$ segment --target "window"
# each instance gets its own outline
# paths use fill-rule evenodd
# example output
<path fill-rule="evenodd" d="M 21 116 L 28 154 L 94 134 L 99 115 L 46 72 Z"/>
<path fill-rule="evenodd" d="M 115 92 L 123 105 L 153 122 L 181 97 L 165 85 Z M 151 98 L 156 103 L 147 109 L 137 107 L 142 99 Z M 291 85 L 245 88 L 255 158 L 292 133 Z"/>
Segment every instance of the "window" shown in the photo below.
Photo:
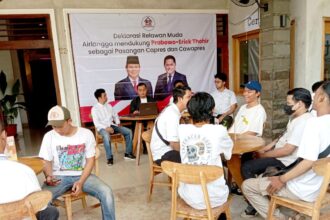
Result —
<path fill-rule="evenodd" d="M 244 84 L 251 80 L 259 80 L 259 30 L 254 30 L 256 31 L 252 31 L 238 35 L 233 35 L 234 51 L 234 86 L 235 92 L 240 92 L 240 85 Z"/>
<path fill-rule="evenodd" d="M 324 55 L 324 63 L 323 74 L 322 78 L 325 80 L 330 80 L 330 18 L 325 18 L 324 21 L 324 45 L 323 43 L 324 47 L 323 53 Z"/>

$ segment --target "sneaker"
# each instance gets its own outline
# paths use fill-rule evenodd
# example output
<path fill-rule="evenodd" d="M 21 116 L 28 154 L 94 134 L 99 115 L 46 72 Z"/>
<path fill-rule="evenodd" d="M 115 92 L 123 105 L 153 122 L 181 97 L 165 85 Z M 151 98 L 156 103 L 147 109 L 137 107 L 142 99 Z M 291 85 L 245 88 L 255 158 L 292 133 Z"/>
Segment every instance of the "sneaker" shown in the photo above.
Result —
<path fill-rule="evenodd" d="M 108 166 L 112 166 L 113 164 L 113 157 L 109 158 L 111 159 L 107 159 L 107 164 Z"/>
<path fill-rule="evenodd" d="M 253 218 L 257 216 L 258 214 L 258 213 L 254 208 L 253 206 L 249 205 L 248 205 L 246 209 L 241 213 L 241 217 L 244 218 Z"/>
<path fill-rule="evenodd" d="M 237 185 L 237 184 L 233 182 L 231 185 L 230 192 L 237 195 L 242 195 L 242 193 L 240 189 Z"/>
<path fill-rule="evenodd" d="M 124 159 L 133 160 L 137 159 L 136 158 L 132 153 L 129 154 L 125 153 L 124 155 Z"/>

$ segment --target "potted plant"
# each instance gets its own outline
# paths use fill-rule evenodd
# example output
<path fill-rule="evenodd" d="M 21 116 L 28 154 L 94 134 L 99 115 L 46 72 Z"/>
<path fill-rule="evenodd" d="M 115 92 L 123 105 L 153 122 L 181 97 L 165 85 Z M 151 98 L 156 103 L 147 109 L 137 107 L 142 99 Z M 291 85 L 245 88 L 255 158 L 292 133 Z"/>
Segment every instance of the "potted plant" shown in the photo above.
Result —
<path fill-rule="evenodd" d="M 17 126 L 14 122 L 15 118 L 17 118 L 19 110 L 20 109 L 26 109 L 25 103 L 23 102 L 18 102 L 17 99 L 18 96 L 22 94 L 19 93 L 20 89 L 20 84 L 19 80 L 16 80 L 13 85 L 11 89 L 11 94 L 7 94 L 6 92 L 8 84 L 7 83 L 7 78 L 5 73 L 1 70 L 0 75 L 0 89 L 2 94 L 2 98 L 0 100 L 0 106 L 2 110 L 4 116 L 6 127 L 7 135 L 10 136 L 15 136 L 17 133 Z"/>

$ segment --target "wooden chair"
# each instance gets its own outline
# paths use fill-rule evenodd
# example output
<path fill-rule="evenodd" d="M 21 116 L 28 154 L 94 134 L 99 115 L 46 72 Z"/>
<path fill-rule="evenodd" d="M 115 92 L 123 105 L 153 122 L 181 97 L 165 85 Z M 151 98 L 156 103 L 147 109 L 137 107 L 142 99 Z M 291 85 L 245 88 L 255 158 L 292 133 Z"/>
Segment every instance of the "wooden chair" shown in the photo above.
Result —
<path fill-rule="evenodd" d="M 315 202 L 308 202 L 293 200 L 277 196 L 271 196 L 271 201 L 269 206 L 268 217 L 267 219 L 272 220 L 270 219 L 275 219 L 273 214 L 277 206 L 283 206 L 294 210 L 305 215 L 310 216 L 312 220 L 325 219 L 330 219 L 330 213 L 324 213 L 320 216 L 320 210 L 325 206 L 330 204 L 330 193 L 327 192 L 330 181 L 330 158 L 325 158 L 316 161 L 313 166 L 313 171 L 318 175 L 323 177 L 323 181 L 320 189 L 319 194 Z"/>
<path fill-rule="evenodd" d="M 124 147 L 125 148 L 126 148 L 126 144 L 124 136 L 120 133 L 115 133 L 117 134 L 112 134 L 110 135 L 111 143 L 113 143 L 114 144 L 116 153 L 118 153 L 118 143 L 122 144 Z M 101 135 L 100 135 L 96 129 L 95 130 L 95 136 L 97 145 L 102 144 L 103 144 L 103 139 Z"/>
<path fill-rule="evenodd" d="M 44 208 L 48 204 L 52 197 L 52 195 L 50 191 L 38 191 L 30 194 L 21 200 L 13 202 L 2 204 L 0 204 L 0 219 L 12 220 L 17 219 L 22 219 L 26 217 L 29 217 L 34 220 L 38 220 L 37 219 L 35 214 Z"/>
<path fill-rule="evenodd" d="M 217 179 L 223 175 L 223 169 L 217 166 L 203 165 L 195 165 L 181 164 L 168 161 L 163 161 L 161 166 L 165 173 L 169 175 L 172 179 L 172 201 L 171 216 L 171 220 L 174 220 L 178 217 L 193 219 L 206 219 L 213 220 L 218 217 L 222 213 L 226 213 L 227 220 L 231 220 L 230 208 L 230 204 L 231 198 L 228 198 L 227 202 L 219 207 L 211 208 L 207 187 L 207 183 L 208 183 Z M 204 197 L 205 202 L 207 209 L 203 210 L 198 210 L 193 208 L 184 202 L 182 199 L 177 196 L 177 189 L 180 182 L 191 184 L 197 184 L 201 185 L 203 191 Z"/>
<path fill-rule="evenodd" d="M 163 172 L 162 168 L 155 163 L 154 162 L 150 146 L 151 137 L 152 133 L 152 129 L 150 129 L 142 133 L 142 137 L 145 142 L 146 142 L 146 146 L 148 154 L 149 162 L 150 177 L 149 184 L 149 189 L 147 201 L 150 202 L 151 200 L 151 195 L 153 190 L 153 186 L 155 185 L 166 186 L 170 187 L 171 186 L 170 181 L 166 182 L 157 181 L 156 182 L 154 177 L 159 174 L 163 173 Z"/>
<path fill-rule="evenodd" d="M 83 208 L 87 211 L 94 208 L 100 207 L 100 203 L 99 202 L 93 205 L 89 206 L 87 206 L 86 197 L 88 194 L 84 192 L 77 196 L 72 196 L 71 194 L 71 190 L 69 190 L 61 196 L 53 201 L 53 203 L 55 206 L 59 206 L 66 209 L 67 218 L 68 220 L 72 220 L 72 202 L 77 200 L 81 200 Z M 97 177 L 99 174 L 99 164 L 98 159 L 100 155 L 100 151 L 98 147 L 96 147 L 96 151 L 94 168 L 93 172 Z"/>

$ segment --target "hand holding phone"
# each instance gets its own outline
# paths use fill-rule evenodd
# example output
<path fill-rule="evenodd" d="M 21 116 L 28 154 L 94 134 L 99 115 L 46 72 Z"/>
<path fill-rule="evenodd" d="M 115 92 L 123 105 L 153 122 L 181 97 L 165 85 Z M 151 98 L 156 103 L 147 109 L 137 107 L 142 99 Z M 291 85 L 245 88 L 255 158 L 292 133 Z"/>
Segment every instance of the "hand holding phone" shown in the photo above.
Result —
<path fill-rule="evenodd" d="M 45 182 L 46 185 L 51 186 L 55 186 L 59 184 L 61 180 L 61 179 L 52 178 L 49 180 L 48 181 L 48 177 Z"/>

